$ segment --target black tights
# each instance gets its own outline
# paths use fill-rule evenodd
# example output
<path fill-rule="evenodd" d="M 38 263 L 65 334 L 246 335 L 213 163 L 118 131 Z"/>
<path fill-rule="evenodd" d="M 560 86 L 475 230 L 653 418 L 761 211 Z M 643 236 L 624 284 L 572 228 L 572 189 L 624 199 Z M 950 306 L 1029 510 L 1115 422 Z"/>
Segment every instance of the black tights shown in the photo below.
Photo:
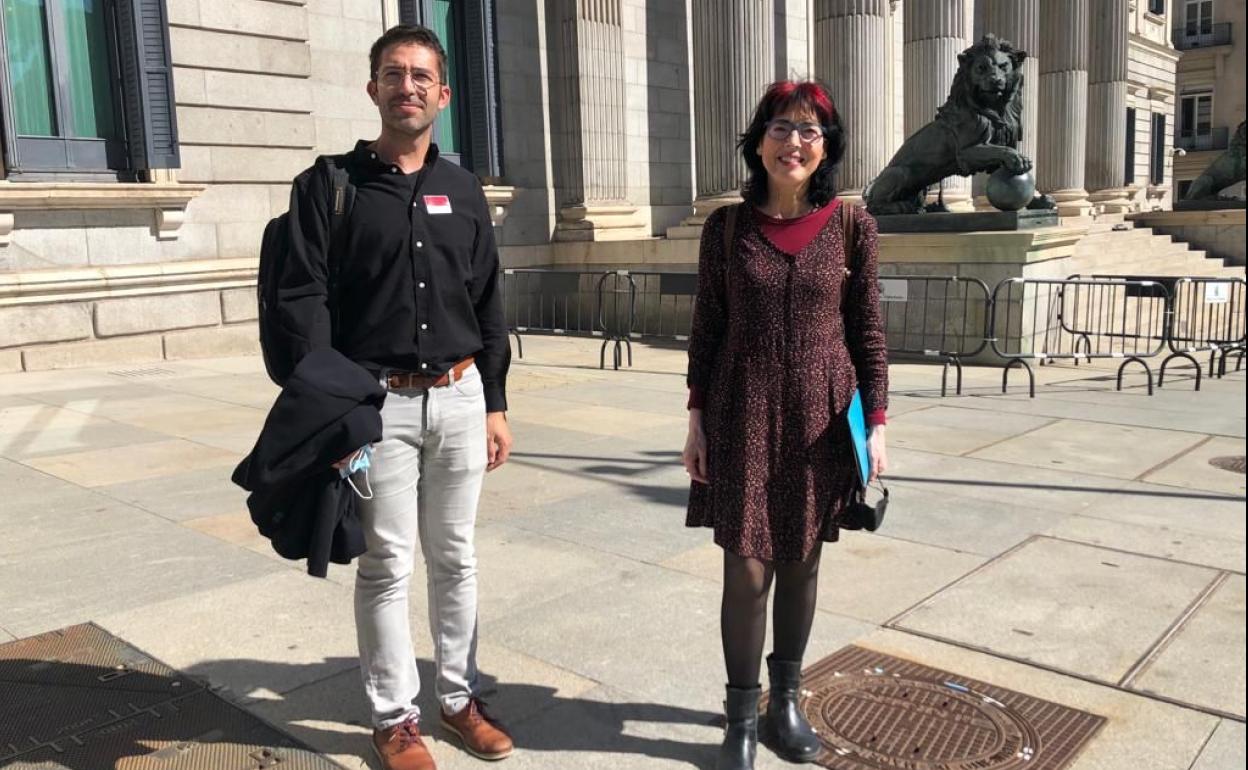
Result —
<path fill-rule="evenodd" d="M 817 580 L 821 544 L 817 542 L 814 550 L 805 562 L 768 562 L 738 556 L 724 550 L 724 583 L 721 607 L 721 633 L 729 686 L 747 688 L 758 686 L 766 628 L 766 615 L 768 596 L 774 576 L 776 587 L 773 615 L 774 653 L 777 660 L 800 661 L 804 654 L 814 616 L 817 593 Z"/>

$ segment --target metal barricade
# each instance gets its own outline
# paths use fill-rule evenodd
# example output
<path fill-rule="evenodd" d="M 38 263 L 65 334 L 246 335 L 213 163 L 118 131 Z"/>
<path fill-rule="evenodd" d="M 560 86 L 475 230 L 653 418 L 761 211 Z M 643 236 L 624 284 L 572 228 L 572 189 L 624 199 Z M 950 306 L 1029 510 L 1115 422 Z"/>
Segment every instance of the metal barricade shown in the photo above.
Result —
<path fill-rule="evenodd" d="M 1164 285 L 1155 281 L 1114 278 L 1092 279 L 1045 279 L 1011 278 L 1002 281 L 993 289 L 989 342 L 995 355 L 1006 360 L 1001 391 L 1007 393 L 1009 372 L 1020 365 L 1028 372 L 1030 396 L 1035 397 L 1035 374 L 1029 362 L 1047 363 L 1062 359 L 1082 360 L 1105 359 L 1122 360 L 1117 373 L 1117 389 L 1121 391 L 1125 369 L 1134 362 L 1142 366 L 1148 376 L 1148 393 L 1153 394 L 1152 369 L 1145 360 L 1161 354 L 1166 345 L 1170 296 Z"/>
<path fill-rule="evenodd" d="M 638 287 L 629 270 L 616 270 L 603 273 L 596 282 L 597 320 L 597 330 L 604 338 L 600 351 L 600 368 L 605 368 L 605 355 L 608 344 L 613 344 L 613 368 L 618 370 L 622 362 L 622 348 L 627 351 L 627 362 L 629 367 L 633 365 L 631 340 L 636 324 Z"/>
<path fill-rule="evenodd" d="M 918 275 L 914 276 L 893 275 L 879 277 L 881 308 L 889 353 L 943 359 L 941 382 L 941 396 L 946 396 L 949 368 L 953 366 L 956 372 L 955 394 L 961 395 L 963 383 L 963 360 L 977 356 L 987 348 L 990 317 L 990 290 L 984 282 L 976 278 Z"/>
<path fill-rule="evenodd" d="M 523 358 L 522 334 L 540 334 L 582 336 L 601 336 L 597 326 L 599 316 L 598 285 L 605 271 L 584 271 L 532 268 L 507 268 L 502 271 L 502 291 L 505 317 L 509 333 L 517 342 L 519 357 Z"/>
<path fill-rule="evenodd" d="M 1194 355 L 1208 352 L 1209 378 L 1225 374 L 1228 356 L 1237 352 L 1236 372 L 1243 361 L 1247 334 L 1245 306 L 1248 284 L 1241 278 L 1201 277 L 1182 277 L 1175 280 L 1172 292 L 1172 311 L 1167 343 L 1171 352 L 1159 367 L 1158 386 L 1163 384 L 1167 365 L 1174 359 L 1184 359 L 1192 364 L 1195 374 L 1195 389 L 1200 391 L 1202 368 Z"/>

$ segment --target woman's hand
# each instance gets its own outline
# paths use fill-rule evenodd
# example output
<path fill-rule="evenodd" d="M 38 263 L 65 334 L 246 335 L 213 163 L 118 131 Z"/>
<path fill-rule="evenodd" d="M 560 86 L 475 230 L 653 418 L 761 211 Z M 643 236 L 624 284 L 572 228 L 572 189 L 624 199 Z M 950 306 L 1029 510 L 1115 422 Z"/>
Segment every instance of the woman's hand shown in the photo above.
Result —
<path fill-rule="evenodd" d="M 885 425 L 877 425 L 869 429 L 867 447 L 871 470 L 871 477 L 868 483 L 877 481 L 880 475 L 888 470 L 885 430 Z"/>
<path fill-rule="evenodd" d="M 710 484 L 707 469 L 707 445 L 705 435 L 702 428 L 702 409 L 690 409 L 689 414 L 689 426 L 685 448 L 682 453 L 682 462 L 687 472 L 693 481 L 702 484 Z"/>

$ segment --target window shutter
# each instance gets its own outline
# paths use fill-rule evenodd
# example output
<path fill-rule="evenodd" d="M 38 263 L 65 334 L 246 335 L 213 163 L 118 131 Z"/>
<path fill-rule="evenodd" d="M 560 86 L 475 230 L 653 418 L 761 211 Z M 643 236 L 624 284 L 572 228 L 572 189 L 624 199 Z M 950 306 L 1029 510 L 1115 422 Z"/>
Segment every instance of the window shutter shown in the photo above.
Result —
<path fill-rule="evenodd" d="M 421 16 L 419 6 L 421 0 L 399 0 L 399 21 L 403 24 L 417 24 L 421 23 Z"/>
<path fill-rule="evenodd" d="M 1129 185 L 1135 183 L 1136 143 L 1136 108 L 1128 108 L 1126 117 L 1125 166 L 1125 176 L 1124 183 Z"/>
<path fill-rule="evenodd" d="M 464 9 L 465 52 L 469 113 L 469 151 L 472 169 L 478 175 L 484 177 L 498 177 L 502 175 L 501 135 L 499 122 L 497 62 L 495 40 L 494 0 L 468 0 Z"/>
<path fill-rule="evenodd" d="M 176 168 L 180 166 L 166 5 L 164 0 L 120 0 L 117 4 L 118 34 L 123 86 L 123 97 L 127 138 L 133 169 L 138 170 Z"/>

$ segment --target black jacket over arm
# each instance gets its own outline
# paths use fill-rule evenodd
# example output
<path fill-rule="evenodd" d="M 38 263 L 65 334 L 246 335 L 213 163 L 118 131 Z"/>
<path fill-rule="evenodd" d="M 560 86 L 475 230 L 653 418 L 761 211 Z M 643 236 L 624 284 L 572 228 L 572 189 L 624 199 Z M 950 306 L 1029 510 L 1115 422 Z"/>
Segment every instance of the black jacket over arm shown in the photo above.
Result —
<path fill-rule="evenodd" d="M 344 564 L 366 551 L 357 515 L 355 494 L 331 465 L 358 448 L 382 440 L 381 408 L 386 392 L 374 376 L 330 347 L 313 349 L 299 362 L 271 409 L 253 451 L 236 467 L 231 480 L 251 493 L 246 501 L 253 521 L 283 558 L 308 560 L 308 574 L 325 577 L 329 561 Z"/>

